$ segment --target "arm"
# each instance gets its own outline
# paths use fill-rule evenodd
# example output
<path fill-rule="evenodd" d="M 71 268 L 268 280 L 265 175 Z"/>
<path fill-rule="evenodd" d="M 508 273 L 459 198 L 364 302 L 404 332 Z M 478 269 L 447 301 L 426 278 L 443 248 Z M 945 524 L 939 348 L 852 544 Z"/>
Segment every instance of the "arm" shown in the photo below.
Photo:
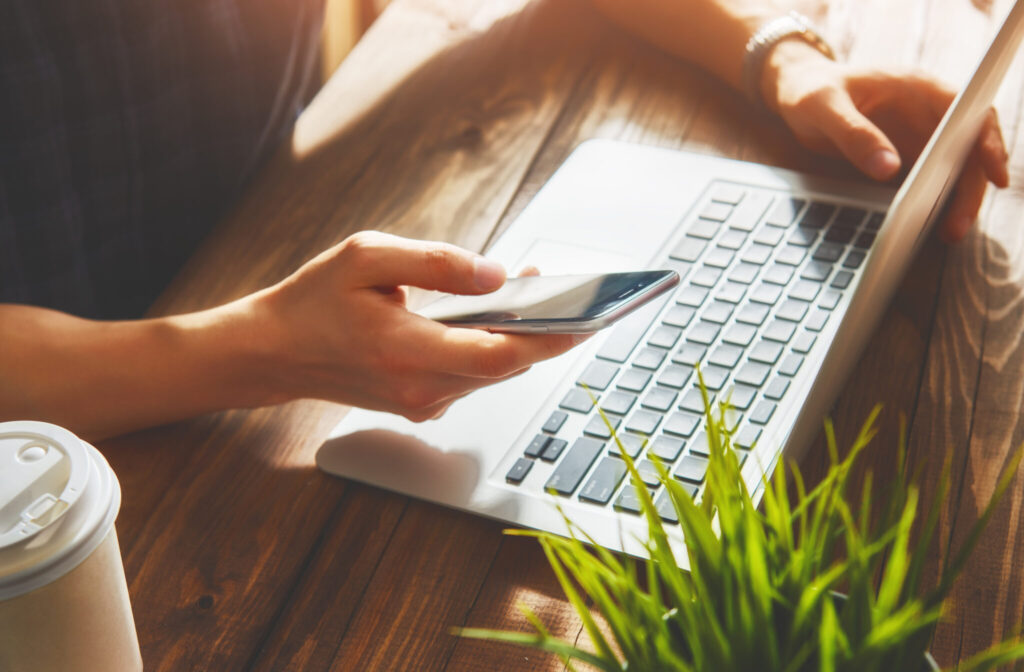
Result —
<path fill-rule="evenodd" d="M 281 283 L 221 307 L 181 316 L 125 322 L 96 322 L 30 306 L 0 305 L 0 420 L 27 418 L 58 422 L 86 438 L 94 439 L 227 408 L 252 407 L 310 397 L 399 413 L 417 421 L 438 416 L 458 398 L 479 387 L 500 381 L 577 344 L 580 338 L 566 335 L 518 336 L 449 328 L 407 311 L 403 284 L 465 294 L 492 291 L 505 282 L 504 269 L 481 257 L 450 245 L 413 241 L 365 231 L 319 255 Z"/>
<path fill-rule="evenodd" d="M 781 41 L 768 56 L 760 80 L 761 97 L 767 108 L 781 116 L 802 144 L 816 151 L 844 156 L 859 169 L 877 180 L 889 180 L 916 158 L 955 94 L 931 78 L 912 73 L 889 73 L 857 68 L 830 60 L 798 38 Z M 591 0 L 605 14 L 631 32 L 670 53 L 700 65 L 739 90 L 746 43 L 762 25 L 790 9 L 783 0 Z M 948 241 L 960 240 L 972 226 L 989 182 L 1001 187 L 1008 185 L 1007 154 L 994 111 L 983 129 L 946 212 L 942 233 Z"/>

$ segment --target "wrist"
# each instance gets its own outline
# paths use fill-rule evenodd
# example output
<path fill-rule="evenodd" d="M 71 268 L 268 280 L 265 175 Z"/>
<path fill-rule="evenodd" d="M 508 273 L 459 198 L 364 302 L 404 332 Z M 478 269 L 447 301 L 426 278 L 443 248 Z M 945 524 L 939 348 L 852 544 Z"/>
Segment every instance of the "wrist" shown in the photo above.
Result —
<path fill-rule="evenodd" d="M 758 86 L 760 96 L 765 108 L 774 113 L 778 113 L 785 88 L 784 81 L 787 76 L 806 67 L 821 67 L 821 65 L 835 63 L 816 48 L 795 34 L 777 43 L 768 54 L 761 72 Z"/>

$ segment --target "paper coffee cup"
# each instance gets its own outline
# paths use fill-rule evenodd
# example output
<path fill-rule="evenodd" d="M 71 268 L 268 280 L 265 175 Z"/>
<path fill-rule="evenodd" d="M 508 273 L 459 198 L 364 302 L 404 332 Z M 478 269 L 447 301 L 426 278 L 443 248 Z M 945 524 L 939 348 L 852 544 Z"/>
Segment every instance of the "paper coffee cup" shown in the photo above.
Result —
<path fill-rule="evenodd" d="M 143 668 L 114 523 L 120 504 L 120 489 L 115 475 L 100 453 L 64 429 L 46 423 L 23 421 L 0 423 L 0 669 L 4 672 L 44 672 L 55 671 L 108 672 L 137 671 Z"/>

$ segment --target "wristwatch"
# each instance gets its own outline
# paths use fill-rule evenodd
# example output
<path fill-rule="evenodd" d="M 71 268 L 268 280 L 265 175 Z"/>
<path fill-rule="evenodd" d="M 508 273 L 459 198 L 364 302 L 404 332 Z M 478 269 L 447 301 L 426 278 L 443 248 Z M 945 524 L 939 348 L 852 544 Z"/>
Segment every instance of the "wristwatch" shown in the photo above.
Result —
<path fill-rule="evenodd" d="M 765 62 L 772 49 L 781 41 L 794 37 L 802 39 L 831 60 L 835 60 L 835 53 L 829 44 L 812 26 L 808 18 L 792 10 L 787 14 L 766 23 L 747 41 L 742 69 L 742 89 L 747 98 L 761 109 L 765 108 L 760 85 Z"/>

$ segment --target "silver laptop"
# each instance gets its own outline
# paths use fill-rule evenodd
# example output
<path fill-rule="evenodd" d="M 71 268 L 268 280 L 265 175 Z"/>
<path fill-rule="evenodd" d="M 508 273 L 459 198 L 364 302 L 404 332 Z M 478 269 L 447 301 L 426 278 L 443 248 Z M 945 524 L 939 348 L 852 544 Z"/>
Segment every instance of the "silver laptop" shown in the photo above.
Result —
<path fill-rule="evenodd" d="M 701 403 L 694 367 L 698 364 L 715 399 L 730 399 L 734 411 L 730 418 L 745 480 L 756 497 L 783 451 L 796 459 L 811 441 L 950 191 L 1024 34 L 1024 4 L 1016 2 L 965 89 L 957 97 L 899 190 L 835 181 L 756 164 L 611 141 L 591 140 L 579 146 L 487 253 L 514 272 L 532 264 L 548 275 L 673 268 L 683 277 L 678 288 L 569 353 L 535 366 L 522 376 L 476 392 L 455 403 L 442 419 L 416 424 L 394 415 L 358 410 L 348 414 L 317 453 L 317 464 L 327 472 L 519 525 L 566 533 L 560 508 L 602 546 L 642 555 L 646 530 L 619 451 L 582 384 L 592 390 L 649 483 L 659 509 L 681 551 L 682 538 L 671 505 L 651 462 L 654 455 L 698 498 L 708 462 Z"/>

